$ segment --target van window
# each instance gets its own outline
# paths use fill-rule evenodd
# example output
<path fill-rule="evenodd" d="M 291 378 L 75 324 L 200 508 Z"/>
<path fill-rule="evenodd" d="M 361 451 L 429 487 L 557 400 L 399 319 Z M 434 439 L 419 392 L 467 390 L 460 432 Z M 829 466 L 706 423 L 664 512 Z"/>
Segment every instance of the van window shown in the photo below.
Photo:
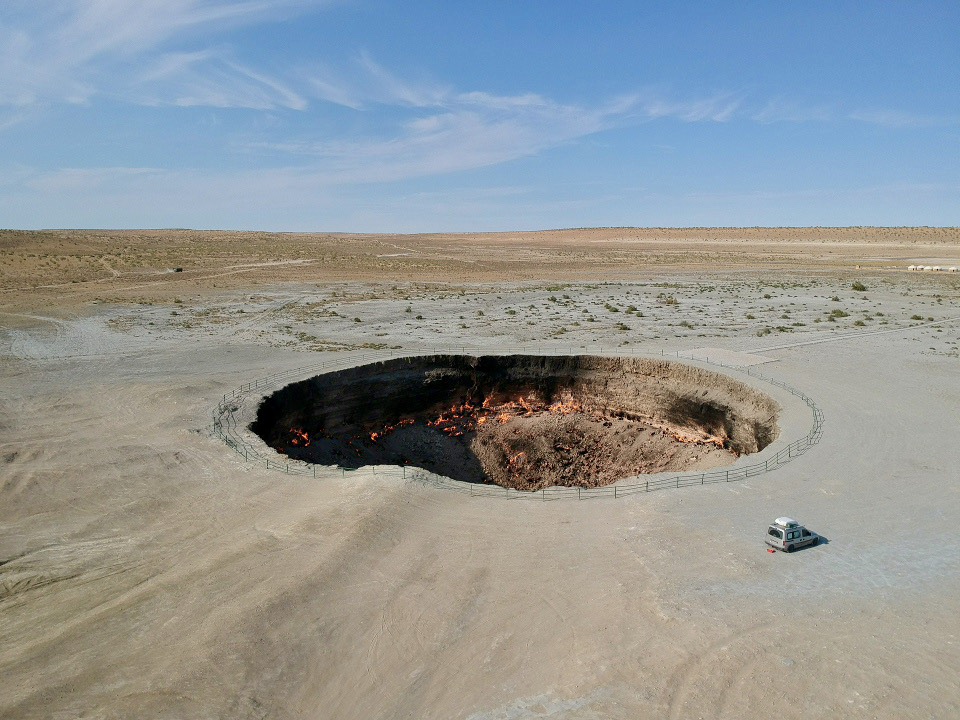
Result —
<path fill-rule="evenodd" d="M 787 539 L 790 540 L 797 538 L 799 534 L 799 531 L 792 531 L 787 534 Z"/>
<path fill-rule="evenodd" d="M 782 532 L 778 529 L 774 527 L 769 527 L 768 534 L 779 539 L 783 538 Z"/>

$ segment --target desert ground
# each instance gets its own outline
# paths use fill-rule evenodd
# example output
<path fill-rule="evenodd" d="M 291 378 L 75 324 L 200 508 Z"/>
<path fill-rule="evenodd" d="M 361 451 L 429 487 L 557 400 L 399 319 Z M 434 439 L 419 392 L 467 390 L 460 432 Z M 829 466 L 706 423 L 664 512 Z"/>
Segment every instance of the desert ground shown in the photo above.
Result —
<path fill-rule="evenodd" d="M 672 229 L 611 228 L 498 234 L 390 235 L 232 233 L 184 231 L 0 231 L 0 718 L 425 718 L 474 720 L 644 718 L 952 718 L 960 716 L 960 441 L 960 271 L 960 228 Z M 779 436 L 769 447 L 732 465 L 761 462 L 810 430 L 809 410 L 745 368 L 803 391 L 824 413 L 823 437 L 798 458 L 745 480 L 586 500 L 475 496 L 374 466 L 312 478 L 243 459 L 215 433 L 211 415 L 227 393 L 281 370 L 300 380 L 319 362 L 339 368 L 440 349 L 468 352 L 664 357 L 729 374 L 762 390 L 783 406 Z M 782 514 L 797 517 L 826 541 L 793 554 L 766 552 L 766 524 Z M 940 272 L 907 271 L 914 264 L 944 267 Z"/>

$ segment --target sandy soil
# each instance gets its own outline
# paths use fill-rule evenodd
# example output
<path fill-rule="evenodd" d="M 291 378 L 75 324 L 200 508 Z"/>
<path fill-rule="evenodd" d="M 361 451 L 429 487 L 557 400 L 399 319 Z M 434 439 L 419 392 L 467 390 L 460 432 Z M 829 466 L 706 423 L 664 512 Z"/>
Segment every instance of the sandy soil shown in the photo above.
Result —
<path fill-rule="evenodd" d="M 960 404 L 960 274 L 906 272 L 907 263 L 960 257 L 958 230 L 752 230 L 598 231 L 487 236 L 366 237 L 105 233 L 0 233 L 0 387 L 0 716 L 7 718 L 570 718 L 883 718 L 960 716 L 960 505 L 956 480 L 960 447 L 953 437 Z M 347 366 L 370 354 L 459 343 L 493 352 L 508 346 L 614 355 L 662 351 L 700 357 L 716 350 L 770 357 L 762 371 L 807 392 L 825 412 L 825 434 L 817 447 L 776 471 L 740 482 L 597 500 L 542 502 L 468 496 L 368 471 L 316 481 L 246 464 L 210 433 L 210 412 L 225 392 L 256 377 L 330 358 Z M 786 513 L 827 538 L 822 546 L 788 555 L 767 553 L 762 539 L 767 522 Z M 787 419 L 771 453 L 803 429 Z"/>

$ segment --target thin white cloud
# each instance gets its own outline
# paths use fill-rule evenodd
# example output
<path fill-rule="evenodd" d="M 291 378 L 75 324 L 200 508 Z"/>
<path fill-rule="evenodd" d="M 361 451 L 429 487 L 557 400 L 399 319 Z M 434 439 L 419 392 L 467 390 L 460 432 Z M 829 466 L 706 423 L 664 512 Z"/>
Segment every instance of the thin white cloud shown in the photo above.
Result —
<path fill-rule="evenodd" d="M 307 86 L 313 90 L 313 96 L 320 100 L 359 111 L 364 105 L 364 99 L 350 84 L 335 77 L 330 73 L 322 72 L 310 74 L 306 81 Z"/>
<path fill-rule="evenodd" d="M 30 117 L 30 113 L 22 109 L 18 109 L 13 112 L 8 113 L 0 112 L 0 132 L 18 125 L 24 122 Z"/>
<path fill-rule="evenodd" d="M 739 98 L 727 93 L 722 93 L 704 98 L 682 101 L 659 98 L 650 98 L 643 100 L 640 104 L 641 112 L 651 119 L 670 118 L 678 119 L 686 122 L 726 122 L 733 118 L 740 107 L 742 102 Z"/>
<path fill-rule="evenodd" d="M 133 68 L 152 65 L 158 74 L 155 81 L 174 73 L 176 63 L 180 61 L 182 69 L 197 66 L 198 60 L 208 52 L 207 48 L 164 55 L 164 48 L 168 43 L 196 42 L 239 25 L 285 18 L 293 13 L 330 4 L 327 0 L 65 0 L 50 5 L 26 0 L 5 0 L 12 6 L 7 16 L 19 22 L 0 26 L 0 104 L 24 107 L 42 102 L 86 102 L 99 92 L 123 97 L 136 72 Z M 280 101 L 270 105 L 292 107 L 302 104 L 282 84 L 258 71 L 243 71 L 262 85 L 279 85 L 272 90 Z M 213 99 L 224 99 L 215 93 L 207 93 Z M 244 105 L 233 98 L 229 103 Z"/>
<path fill-rule="evenodd" d="M 824 122 L 832 120 L 836 115 L 835 111 L 826 105 L 806 105 L 781 97 L 770 100 L 759 110 L 752 115 L 752 119 L 762 124 L 769 124 L 781 122 L 795 123 L 816 122 Z"/>
<path fill-rule="evenodd" d="M 321 100 L 353 109 L 361 109 L 379 105 L 414 108 L 426 108 L 444 106 L 450 99 L 452 92 L 449 88 L 428 80 L 415 81 L 400 77 L 374 60 L 367 51 L 359 53 L 345 68 L 337 69 L 326 63 L 318 63 L 311 69 L 304 71 L 305 81 L 314 91 L 316 97 Z"/>
<path fill-rule="evenodd" d="M 851 113 L 849 116 L 851 120 L 892 128 L 916 128 L 960 125 L 960 117 L 954 116 L 923 115 L 894 110 L 865 110 Z"/>
<path fill-rule="evenodd" d="M 179 76 L 191 70 L 197 65 L 215 58 L 213 51 L 208 50 L 189 52 L 174 52 L 161 55 L 136 76 L 136 81 L 142 83 L 149 83 L 168 80 Z"/>
<path fill-rule="evenodd" d="M 540 153 L 544 150 L 623 124 L 634 106 L 619 99 L 594 107 L 561 104 L 536 95 L 500 96 L 479 92 L 448 95 L 438 101 L 444 105 L 428 115 L 417 114 L 395 126 L 393 134 L 383 137 L 248 143 L 247 149 L 257 152 L 267 151 L 311 159 L 317 171 L 334 181 L 355 183 L 396 181 L 408 178 L 449 173 L 489 166 Z"/>
<path fill-rule="evenodd" d="M 112 167 L 105 168 L 66 168 L 49 172 L 37 173 L 23 179 L 23 185 L 32 190 L 44 193 L 57 194 L 64 192 L 79 192 L 84 194 L 115 186 L 121 182 L 129 182 L 131 179 L 150 175 L 156 177 L 162 176 L 164 171 L 154 168 Z"/>
<path fill-rule="evenodd" d="M 315 67 L 309 77 L 316 97 L 379 118 L 377 133 L 363 138 L 353 127 L 348 140 L 336 137 L 249 141 L 241 145 L 251 152 L 296 156 L 298 160 L 313 163 L 318 171 L 345 183 L 385 182 L 485 167 L 528 156 L 616 127 L 671 118 L 687 122 L 727 122 L 737 113 L 741 100 L 728 92 L 697 99 L 675 100 L 647 93 L 617 96 L 597 105 L 561 103 L 538 93 L 503 95 L 480 90 L 456 92 L 430 80 L 410 81 L 383 67 L 368 54 L 362 54 L 339 72 L 328 66 Z"/>
<path fill-rule="evenodd" d="M 131 90 L 138 102 L 148 105 L 173 105 L 183 107 L 199 106 L 225 108 L 243 108 L 265 110 L 280 108 L 304 111 L 308 104 L 306 99 L 282 81 L 225 58 L 218 57 L 213 51 L 163 55 L 136 80 L 137 90 Z"/>
<path fill-rule="evenodd" d="M 360 57 L 360 64 L 366 71 L 371 83 L 371 89 L 378 102 L 393 105 L 402 105 L 421 108 L 443 105 L 449 93 L 446 89 L 425 81 L 413 82 L 400 78 L 373 60 L 368 53 L 364 52 Z"/>

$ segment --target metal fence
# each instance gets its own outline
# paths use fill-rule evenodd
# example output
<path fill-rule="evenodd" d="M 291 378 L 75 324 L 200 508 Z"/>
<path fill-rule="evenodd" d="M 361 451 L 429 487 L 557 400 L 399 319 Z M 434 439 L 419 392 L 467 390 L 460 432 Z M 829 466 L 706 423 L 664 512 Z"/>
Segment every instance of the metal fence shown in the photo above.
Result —
<path fill-rule="evenodd" d="M 644 480 L 630 478 L 612 485 L 595 488 L 552 487 L 533 492 L 516 490 L 492 484 L 480 484 L 458 481 L 417 468 L 398 466 L 371 466 L 366 469 L 375 474 L 407 479 L 472 496 L 543 500 L 618 497 L 661 490 L 744 480 L 773 470 L 804 454 L 822 439 L 824 419 L 822 411 L 809 396 L 783 382 L 766 376 L 752 369 L 726 365 L 708 360 L 696 360 L 717 367 L 734 370 L 781 388 L 804 401 L 811 411 L 812 423 L 808 433 L 763 461 L 731 469 L 679 474 L 669 477 Z M 280 461 L 265 456 L 240 433 L 237 416 L 247 401 L 262 396 L 262 391 L 319 373 L 344 369 L 360 364 L 417 355 L 458 354 L 491 355 L 486 349 L 462 347 L 426 350 L 392 351 L 352 355 L 348 358 L 333 359 L 284 371 L 246 383 L 226 394 L 212 412 L 212 432 L 246 461 L 286 473 L 319 478 L 345 477 L 357 471 L 290 460 Z M 497 355 L 519 354 L 556 355 L 602 354 L 604 350 L 596 348 L 542 349 L 524 347 L 499 347 Z M 611 349 L 618 356 L 640 357 L 652 359 L 680 358 L 679 354 L 625 352 Z"/>

